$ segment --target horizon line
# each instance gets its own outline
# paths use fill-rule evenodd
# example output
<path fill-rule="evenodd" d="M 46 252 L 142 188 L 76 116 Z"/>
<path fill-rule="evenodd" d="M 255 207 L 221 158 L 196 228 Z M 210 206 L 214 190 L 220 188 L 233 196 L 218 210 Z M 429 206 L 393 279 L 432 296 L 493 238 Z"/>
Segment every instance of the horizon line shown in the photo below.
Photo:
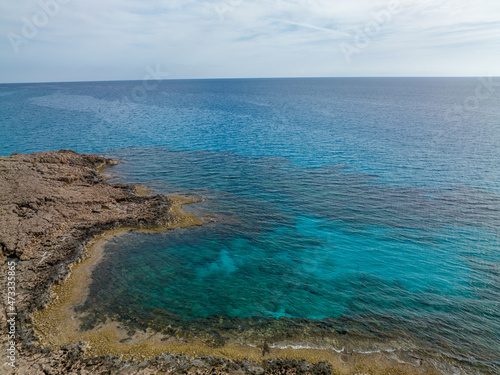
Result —
<path fill-rule="evenodd" d="M 463 76 L 314 76 L 292 77 L 234 77 L 196 78 L 181 78 L 159 79 L 155 79 L 155 81 L 195 81 L 218 80 L 253 80 L 276 79 L 357 79 L 378 78 L 382 79 L 393 78 L 410 78 L 414 79 L 419 78 L 480 78 L 484 77 L 499 78 L 500 76 L 487 75 L 489 76 L 480 75 L 476 76 L 472 75 L 465 75 Z M 45 81 L 23 82 L 0 82 L 0 85 L 36 84 L 48 84 L 71 83 L 101 83 L 124 82 L 139 82 L 145 79 L 114 79 L 112 80 L 85 80 L 63 81 Z"/>

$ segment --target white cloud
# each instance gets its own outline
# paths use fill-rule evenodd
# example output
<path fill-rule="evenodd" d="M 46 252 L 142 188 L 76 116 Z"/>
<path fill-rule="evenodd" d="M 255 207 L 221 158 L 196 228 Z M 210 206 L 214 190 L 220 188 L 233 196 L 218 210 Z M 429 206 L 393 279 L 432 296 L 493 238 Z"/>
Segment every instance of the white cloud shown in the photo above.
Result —
<path fill-rule="evenodd" d="M 379 32 L 369 38 L 369 43 L 353 55 L 349 63 L 338 46 L 342 43 L 354 44 L 356 30 L 362 30 L 374 20 L 374 13 L 386 10 L 390 1 L 356 0 L 253 0 L 71 0 L 48 18 L 47 24 L 39 27 L 34 37 L 24 39 L 17 55 L 8 39 L 9 32 L 23 37 L 23 18 L 32 21 L 36 13 L 43 10 L 37 0 L 19 2 L 1 2 L 0 14 L 0 82 L 51 80 L 143 79 L 145 66 L 160 64 L 171 73 L 172 78 L 294 76 L 447 75 L 500 75 L 500 2 L 493 0 L 400 0 L 400 12 L 392 15 L 390 21 L 381 23 Z M 57 0 L 40 0 L 46 3 Z"/>

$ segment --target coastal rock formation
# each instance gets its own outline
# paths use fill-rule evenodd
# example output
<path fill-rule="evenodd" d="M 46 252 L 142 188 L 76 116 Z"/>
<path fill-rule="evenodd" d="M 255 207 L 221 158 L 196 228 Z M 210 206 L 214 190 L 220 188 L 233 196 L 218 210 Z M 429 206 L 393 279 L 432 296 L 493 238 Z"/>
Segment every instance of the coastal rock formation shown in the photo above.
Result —
<path fill-rule="evenodd" d="M 0 283 L 0 328 L 3 333 L 0 337 L 0 374 L 214 374 L 267 375 L 297 374 L 324 375 L 353 373 L 360 374 L 367 365 L 348 364 L 353 361 L 345 354 L 335 353 L 341 360 L 335 368 L 323 358 L 292 359 L 283 351 L 285 358 L 269 358 L 270 348 L 266 341 L 262 347 L 262 361 L 259 354 L 253 358 L 230 357 L 220 350 L 225 341 L 217 333 L 207 347 L 213 347 L 216 356 L 201 356 L 197 351 L 195 356 L 165 353 L 142 357 L 125 358 L 123 354 L 107 355 L 93 353 L 89 342 L 72 339 L 68 345 L 45 346 L 35 334 L 33 312 L 43 307 L 51 300 L 50 287 L 67 279 L 73 265 L 86 257 L 88 243 L 109 230 L 122 228 L 141 229 L 160 229 L 204 224 L 201 220 L 182 212 L 179 206 L 190 201 L 161 195 L 143 195 L 136 186 L 110 183 L 99 173 L 102 168 L 115 162 L 107 158 L 90 155 L 80 155 L 72 151 L 63 150 L 28 155 L 14 154 L 9 157 L 0 157 Z M 402 367 L 399 357 L 391 366 L 404 370 L 372 372 L 378 374 L 394 373 L 403 374 L 435 374 L 440 372 L 430 371 L 419 362 Z M 61 316 L 57 315 L 48 327 L 62 326 Z M 5 361 L 13 353 L 15 368 Z M 337 371 L 348 366 L 352 371 Z M 71 278 L 78 272 L 74 267 Z M 9 332 L 13 332 L 13 340 L 9 336 Z M 221 318 L 215 317 L 220 325 Z"/>
<path fill-rule="evenodd" d="M 85 342 L 78 342 L 47 353 L 41 353 L 33 356 L 32 364 L 27 363 L 21 367 L 17 373 L 19 375 L 48 374 L 52 375 L 71 374 L 91 375 L 102 374 L 136 375 L 169 374 L 221 375 L 230 374 L 241 375 L 245 374 L 252 375 L 282 375 L 286 374 L 295 375 L 332 375 L 332 366 L 326 362 L 320 362 L 314 365 L 306 361 L 299 361 L 292 359 L 272 359 L 265 361 L 261 364 L 248 360 L 232 360 L 211 356 L 194 358 L 190 356 L 166 353 L 151 359 L 142 361 L 124 360 L 118 357 L 109 356 L 89 357 L 84 356 L 87 348 Z"/>
<path fill-rule="evenodd" d="M 0 157 L 0 264 L 3 270 L 0 274 L 0 329 L 6 333 L 15 320 L 15 368 L 4 362 L 11 344 L 7 334 L 0 335 L 1 361 L 0 374 L 155 374 L 162 373 L 185 374 L 249 374 L 253 375 L 272 374 L 307 374 L 328 375 L 332 373 L 331 365 L 324 361 L 314 365 L 306 361 L 272 359 L 259 363 L 249 360 L 233 360 L 215 357 L 196 357 L 166 353 L 151 359 L 141 360 L 124 360 L 119 356 L 87 356 L 89 345 L 85 342 L 78 342 L 57 348 L 41 347 L 37 344 L 30 326 L 30 314 L 50 302 L 50 286 L 66 279 L 70 272 L 72 265 L 85 257 L 86 247 L 95 237 L 115 228 L 156 229 L 167 227 L 175 227 L 177 223 L 186 221 L 170 198 L 162 195 L 141 195 L 139 189 L 132 185 L 108 183 L 98 172 L 105 166 L 116 164 L 113 160 L 91 155 L 80 155 L 72 151 L 62 150 L 58 152 L 46 152 L 27 155 L 14 154 L 9 157 Z M 8 303 L 8 273 L 10 264 L 15 264 L 15 293 L 12 304 Z M 13 311 L 11 306 L 15 307 L 15 316 L 8 313 Z"/>
<path fill-rule="evenodd" d="M 45 305 L 50 299 L 49 288 L 52 284 L 64 280 L 70 272 L 70 265 L 85 257 L 85 247 L 94 237 L 114 228 L 122 227 L 141 228 L 157 228 L 172 224 L 179 218 L 171 211 L 172 205 L 170 199 L 164 195 L 140 196 L 133 185 L 109 184 L 99 173 L 99 169 L 116 162 L 102 157 L 90 155 L 80 155 L 72 151 L 62 150 L 58 152 L 45 152 L 28 155 L 14 154 L 9 157 L 0 157 L 0 260 L 3 270 L 0 274 L 0 330 L 6 332 L 8 326 L 16 327 L 16 349 L 22 349 L 30 333 L 25 328 L 30 312 Z M 9 285 L 14 289 L 7 289 L 8 264 L 15 264 L 15 277 Z M 3 359 L 9 339 L 3 333 L 0 338 Z M 10 301 L 7 291 L 12 291 Z"/>
<path fill-rule="evenodd" d="M 0 264 L 5 264 L 7 257 L 17 261 L 16 284 L 16 307 L 19 312 L 29 312 L 47 302 L 48 298 L 47 290 L 52 283 L 63 280 L 69 272 L 69 265 L 83 257 L 85 246 L 91 239 L 109 229 L 127 226 L 139 228 L 160 227 L 174 220 L 175 216 L 170 212 L 171 202 L 167 197 L 161 195 L 151 196 L 140 196 L 136 194 L 134 186 L 121 184 L 109 184 L 98 174 L 98 169 L 115 162 L 106 158 L 90 155 L 81 156 L 72 151 L 62 150 L 58 152 L 47 152 L 28 155 L 14 154 L 9 157 L 0 157 Z M 5 328 L 5 316 L 1 323 L 1 329 Z"/>

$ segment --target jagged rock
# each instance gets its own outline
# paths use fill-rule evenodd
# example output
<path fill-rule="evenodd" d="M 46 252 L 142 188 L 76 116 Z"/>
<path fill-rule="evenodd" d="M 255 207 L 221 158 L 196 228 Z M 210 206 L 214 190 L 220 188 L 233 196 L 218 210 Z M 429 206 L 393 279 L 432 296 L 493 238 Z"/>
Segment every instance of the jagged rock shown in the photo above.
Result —
<path fill-rule="evenodd" d="M 121 184 L 108 184 L 98 173 L 98 168 L 113 163 L 111 160 L 91 155 L 79 155 L 72 151 L 63 150 L 58 152 L 47 152 L 28 155 L 14 154 L 9 157 L 0 157 L 0 248 L 2 265 L 9 258 L 20 261 L 17 265 L 17 290 L 26 290 L 16 301 L 18 310 L 27 313 L 47 301 L 46 293 L 50 284 L 63 280 L 68 274 L 68 266 L 84 256 L 85 244 L 93 238 L 106 230 L 121 226 L 150 227 L 165 225 L 174 218 L 169 211 L 170 201 L 166 196 L 136 196 L 133 186 Z"/>
<path fill-rule="evenodd" d="M 248 360 L 233 360 L 215 357 L 193 357 L 166 353 L 152 359 L 142 360 L 124 360 L 119 356 L 105 356 L 93 357 L 85 356 L 89 348 L 87 343 L 79 342 L 54 349 L 36 347 L 29 326 L 29 313 L 45 305 L 51 299 L 47 291 L 53 283 L 63 281 L 69 273 L 69 266 L 84 257 L 86 244 L 104 231 L 122 226 L 147 228 L 166 226 L 177 218 L 172 214 L 170 198 L 161 195 L 149 196 L 136 196 L 134 186 L 123 184 L 109 184 L 98 172 L 100 168 L 115 162 L 102 157 L 90 155 L 80 155 L 72 151 L 62 150 L 58 152 L 47 152 L 28 155 L 14 154 L 9 157 L 0 157 L 0 265 L 4 268 L 7 261 L 15 261 L 17 290 L 16 303 L 18 318 L 17 366 L 14 370 L 1 363 L 0 373 L 24 375 L 57 374 L 155 374 L 159 373 L 182 374 L 238 374 L 257 375 L 290 372 L 300 374 L 331 375 L 332 369 L 327 362 L 314 365 L 308 362 L 289 359 L 269 360 L 261 364 Z M 5 271 L 0 276 L 0 328 L 4 333 L 7 326 L 6 309 Z M 0 351 L 5 354 L 7 344 L 6 335 L 0 335 Z M 224 338 L 214 334 L 213 347 L 224 346 Z"/>

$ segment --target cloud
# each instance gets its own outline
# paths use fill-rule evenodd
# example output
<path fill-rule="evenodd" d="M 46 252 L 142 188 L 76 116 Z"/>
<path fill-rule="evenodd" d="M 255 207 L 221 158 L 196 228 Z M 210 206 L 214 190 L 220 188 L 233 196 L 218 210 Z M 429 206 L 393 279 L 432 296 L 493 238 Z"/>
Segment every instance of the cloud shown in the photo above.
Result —
<path fill-rule="evenodd" d="M 160 64 L 171 73 L 171 78 L 309 76 L 434 75 L 500 75 L 500 2 L 493 0 L 399 0 L 399 10 L 386 22 L 376 16 L 398 1 L 352 0 L 348 2 L 336 0 L 110 0 L 31 0 L 20 2 L 3 2 L 0 6 L 0 82 L 82 80 L 141 79 L 146 66 Z M 370 27 L 374 28 L 374 22 L 379 22 L 379 28 L 360 49 L 359 33 Z M 341 43 L 353 46 L 360 50 L 346 59 L 340 47 Z M 37 32 L 26 38 L 27 22 L 35 26 Z M 41 12 L 47 15 L 47 23 L 40 17 Z"/>

